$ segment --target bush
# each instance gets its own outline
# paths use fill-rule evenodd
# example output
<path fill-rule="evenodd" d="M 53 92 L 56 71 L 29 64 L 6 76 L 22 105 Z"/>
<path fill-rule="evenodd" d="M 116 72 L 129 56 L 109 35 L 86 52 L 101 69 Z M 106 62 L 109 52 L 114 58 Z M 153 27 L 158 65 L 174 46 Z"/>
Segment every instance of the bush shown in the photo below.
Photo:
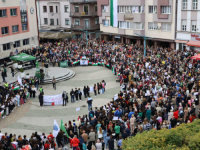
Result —
<path fill-rule="evenodd" d="M 23 73 L 24 71 L 24 69 L 22 68 L 20 68 L 20 72 Z"/>
<path fill-rule="evenodd" d="M 127 138 L 127 139 L 123 141 L 122 148 L 124 150 L 135 150 L 133 149 L 142 150 L 146 149 L 151 150 L 178 150 L 176 149 L 180 150 L 199 149 L 200 145 L 200 120 L 198 120 L 194 122 L 189 124 L 182 124 L 178 127 L 177 128 L 167 129 L 146 131 L 140 134 L 139 132 L 135 137 L 133 137 Z"/>

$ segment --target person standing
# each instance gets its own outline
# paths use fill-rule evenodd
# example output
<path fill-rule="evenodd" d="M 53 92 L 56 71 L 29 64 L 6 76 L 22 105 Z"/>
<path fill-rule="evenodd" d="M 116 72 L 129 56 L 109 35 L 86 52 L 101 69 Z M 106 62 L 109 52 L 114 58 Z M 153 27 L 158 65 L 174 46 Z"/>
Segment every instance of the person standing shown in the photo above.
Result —
<path fill-rule="evenodd" d="M 110 139 L 108 141 L 109 146 L 109 150 L 114 150 L 114 138 L 113 140 L 112 135 L 110 135 Z"/>
<path fill-rule="evenodd" d="M 43 109 L 43 93 L 44 95 L 43 91 L 41 94 L 40 92 L 39 99 L 40 105 Z"/>
<path fill-rule="evenodd" d="M 44 92 L 42 86 L 39 88 L 40 93 L 43 93 Z"/>
<path fill-rule="evenodd" d="M 96 150 L 102 150 L 102 144 L 98 138 L 96 145 L 94 146 L 96 146 Z"/>
<path fill-rule="evenodd" d="M 85 98 L 87 98 L 87 90 L 86 86 L 84 86 L 83 90 Z"/>
<path fill-rule="evenodd" d="M 71 103 L 74 103 L 74 99 L 75 91 L 74 93 L 73 88 L 70 93 L 71 99 Z"/>
<path fill-rule="evenodd" d="M 135 133 L 134 132 L 136 119 L 134 115 L 132 113 L 132 116 L 130 120 L 130 122 L 131 134 Z"/>
<path fill-rule="evenodd" d="M 35 98 L 36 90 L 35 86 L 33 84 L 31 90 L 31 91 L 33 95 L 33 98 Z"/>
<path fill-rule="evenodd" d="M 63 96 L 63 106 L 66 106 L 66 103 L 68 103 L 68 93 L 65 92 L 67 91 L 63 91 L 62 98 Z"/>
<path fill-rule="evenodd" d="M 90 96 L 90 94 L 87 100 L 88 106 L 88 110 L 89 112 L 91 107 L 92 109 L 92 102 L 93 100 Z"/>
<path fill-rule="evenodd" d="M 53 87 L 56 91 L 56 80 L 54 76 L 53 77 L 52 81 L 53 85 Z"/>
<path fill-rule="evenodd" d="M 12 65 L 11 69 L 11 73 L 13 78 L 14 78 L 14 69 Z"/>
<path fill-rule="evenodd" d="M 76 102 L 78 102 L 78 92 L 77 88 L 75 88 L 75 92 Z"/>
<path fill-rule="evenodd" d="M 5 81 L 5 74 L 3 70 L 2 71 L 1 75 L 2 77 L 4 83 Z"/>
<path fill-rule="evenodd" d="M 20 103 L 19 105 L 20 101 L 20 96 L 18 92 L 16 96 L 17 101 L 17 105 L 20 106 Z"/>
<path fill-rule="evenodd" d="M 81 101 L 82 97 L 82 91 L 79 89 L 81 88 L 78 89 L 79 101 Z"/>
<path fill-rule="evenodd" d="M 35 79 L 35 86 L 37 89 L 38 90 L 39 81 L 38 80 L 36 76 Z"/>
<path fill-rule="evenodd" d="M 95 138 L 96 136 L 94 131 L 93 130 L 92 128 L 91 131 L 89 134 L 89 139 L 91 144 L 90 145 L 94 144 L 95 146 Z"/>
<path fill-rule="evenodd" d="M 7 71 L 5 65 L 3 68 L 5 76 L 6 78 L 7 76 Z"/>
<path fill-rule="evenodd" d="M 97 94 L 96 91 L 97 93 L 97 88 L 96 84 L 94 84 L 94 88 L 95 98 Z"/>
<path fill-rule="evenodd" d="M 73 146 L 73 150 L 76 150 L 79 145 L 80 142 L 76 135 L 74 135 L 74 137 L 71 142 Z"/>

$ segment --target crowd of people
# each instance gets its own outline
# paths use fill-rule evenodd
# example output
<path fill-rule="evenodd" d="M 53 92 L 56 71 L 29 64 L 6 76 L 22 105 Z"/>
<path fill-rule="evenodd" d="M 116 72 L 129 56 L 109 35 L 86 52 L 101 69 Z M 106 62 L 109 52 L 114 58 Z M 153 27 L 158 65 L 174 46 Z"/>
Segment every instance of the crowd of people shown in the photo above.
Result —
<path fill-rule="evenodd" d="M 76 124 L 74 120 L 65 124 L 68 135 L 64 135 L 63 131 L 60 131 L 56 139 L 59 148 L 63 146 L 69 139 L 70 145 L 74 149 L 95 149 L 99 150 L 106 149 L 112 150 L 116 149 L 120 150 L 122 146 L 122 141 L 131 136 L 154 129 L 157 130 L 174 128 L 183 123 L 190 123 L 200 118 L 199 107 L 199 87 L 200 61 L 191 60 L 191 56 L 196 55 L 195 50 L 175 50 L 170 48 L 147 46 L 146 53 L 144 57 L 144 47 L 141 45 L 127 43 L 109 42 L 97 40 L 91 41 L 87 45 L 84 39 L 75 39 L 69 41 L 65 40 L 60 42 L 52 43 L 45 43 L 37 50 L 35 50 L 35 54 L 40 55 L 41 60 L 58 63 L 67 60 L 70 67 L 73 66 L 74 62 L 81 59 L 82 56 L 86 56 L 91 63 L 104 62 L 98 65 L 103 66 L 113 71 L 117 81 L 121 87 L 121 91 L 117 94 L 117 98 L 113 99 L 105 105 L 94 109 L 90 108 L 89 113 L 78 117 L 80 124 Z M 44 150 L 49 149 L 54 149 L 55 143 L 52 143 L 52 135 L 50 140 L 41 140 L 45 143 L 43 145 Z M 28 144 L 33 148 L 38 148 L 42 144 L 37 133 L 31 137 L 37 139 L 35 143 L 38 146 L 31 145 L 30 140 Z M 80 88 L 70 92 L 71 100 L 74 100 L 73 96 L 80 100 L 79 94 Z M 10 144 L 10 136 L 3 136 L 4 144 L 1 139 L 0 148 L 5 145 L 5 141 Z M 84 96 L 89 97 L 88 88 L 85 88 Z M 98 84 L 93 86 L 97 93 L 100 86 Z M 104 84 L 103 80 L 101 83 Z"/>

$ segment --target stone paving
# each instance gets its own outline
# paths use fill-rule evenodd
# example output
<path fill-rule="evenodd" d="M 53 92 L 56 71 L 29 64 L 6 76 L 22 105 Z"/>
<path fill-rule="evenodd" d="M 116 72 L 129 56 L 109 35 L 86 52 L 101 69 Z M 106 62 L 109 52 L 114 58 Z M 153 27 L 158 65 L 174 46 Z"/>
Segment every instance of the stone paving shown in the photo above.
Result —
<path fill-rule="evenodd" d="M 60 126 L 60 121 L 62 117 L 64 123 L 74 119 L 76 120 L 80 114 L 81 116 L 88 113 L 88 107 L 82 107 L 83 105 L 87 105 L 86 100 L 82 95 L 83 100 L 76 103 L 69 103 L 66 107 L 60 106 L 46 106 L 43 108 L 40 107 L 38 98 L 33 99 L 29 100 L 26 104 L 15 109 L 10 115 L 3 119 L 0 119 L 0 128 L 3 133 L 7 132 L 8 133 L 12 133 L 18 135 L 25 135 L 30 136 L 32 132 L 38 131 L 39 134 L 44 133 L 48 134 L 53 131 L 53 122 L 55 118 L 57 122 Z M 83 85 L 91 87 L 94 83 L 101 82 L 99 81 L 106 80 L 106 90 L 104 94 L 97 95 L 95 98 L 93 93 L 90 94 L 93 99 L 93 107 L 99 107 L 106 104 L 110 102 L 115 94 L 119 92 L 120 88 L 119 83 L 116 83 L 116 76 L 113 75 L 112 71 L 106 68 L 97 66 L 87 66 L 85 67 L 78 67 L 68 68 L 76 72 L 76 76 L 69 80 L 61 82 L 56 84 L 56 90 L 54 90 L 51 84 L 43 86 L 44 91 L 45 95 L 54 95 L 62 93 L 64 90 L 70 93 L 71 89 L 75 89 L 75 87 L 83 89 Z M 78 112 L 76 110 L 77 106 L 81 108 Z M 71 101 L 70 98 L 69 96 L 69 101 Z"/>

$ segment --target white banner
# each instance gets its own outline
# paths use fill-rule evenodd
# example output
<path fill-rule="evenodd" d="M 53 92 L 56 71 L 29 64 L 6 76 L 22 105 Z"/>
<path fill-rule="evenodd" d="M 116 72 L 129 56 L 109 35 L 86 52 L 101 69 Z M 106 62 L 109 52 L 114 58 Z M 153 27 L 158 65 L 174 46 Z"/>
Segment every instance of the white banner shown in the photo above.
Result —
<path fill-rule="evenodd" d="M 80 65 L 88 65 L 88 60 L 80 60 Z"/>
<path fill-rule="evenodd" d="M 44 95 L 43 98 L 44 105 L 63 105 L 63 101 L 62 94 L 58 94 L 60 95 Z"/>

